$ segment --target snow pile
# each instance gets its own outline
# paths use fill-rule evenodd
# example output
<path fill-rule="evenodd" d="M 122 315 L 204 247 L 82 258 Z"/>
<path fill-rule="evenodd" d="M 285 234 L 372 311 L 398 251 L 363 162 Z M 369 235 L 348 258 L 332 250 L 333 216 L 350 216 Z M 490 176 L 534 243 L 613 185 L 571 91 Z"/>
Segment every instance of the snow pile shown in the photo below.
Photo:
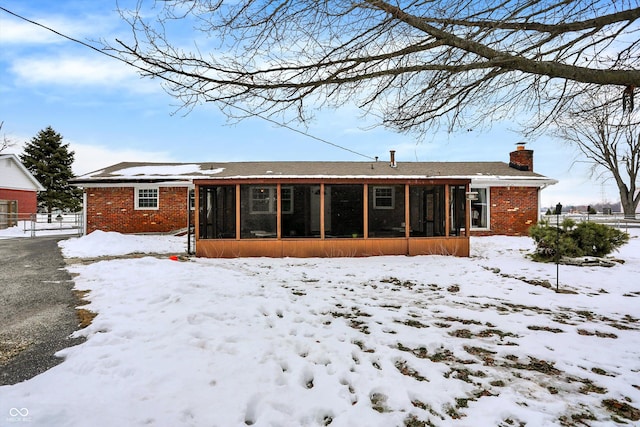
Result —
<path fill-rule="evenodd" d="M 191 426 L 380 426 L 431 425 L 442 426 L 573 425 L 584 419 L 591 426 L 615 425 L 633 419 L 633 409 L 640 408 L 640 339 L 637 307 L 640 294 L 640 239 L 636 237 L 616 255 L 627 261 L 610 269 L 560 266 L 560 287 L 576 293 L 559 293 L 534 283 L 555 283 L 556 265 L 535 264 L 522 256 L 532 249 L 531 238 L 472 238 L 472 258 L 436 256 L 314 259 L 193 259 L 187 263 L 150 257 L 104 261 L 70 267 L 78 289 L 89 289 L 90 305 L 82 307 L 99 313 L 91 325 L 77 334 L 88 337 L 85 343 L 59 352 L 66 362 L 24 383 L 0 388 L 0 416 L 11 422 L 22 416 L 12 409 L 27 409 L 30 426 L 126 425 Z M 173 245 L 173 238 L 96 233 L 63 243 L 66 257 L 147 251 L 156 253 Z M 626 406 L 632 409 L 622 414 L 612 409 Z"/>
<path fill-rule="evenodd" d="M 104 232 L 99 230 L 78 238 L 74 238 L 63 241 L 59 243 L 64 256 L 68 258 L 89 258 L 103 256 L 114 256 L 131 254 L 136 253 L 182 253 L 186 251 L 186 237 L 169 236 L 161 235 L 133 235 L 129 234 L 125 235 L 114 232 Z"/>

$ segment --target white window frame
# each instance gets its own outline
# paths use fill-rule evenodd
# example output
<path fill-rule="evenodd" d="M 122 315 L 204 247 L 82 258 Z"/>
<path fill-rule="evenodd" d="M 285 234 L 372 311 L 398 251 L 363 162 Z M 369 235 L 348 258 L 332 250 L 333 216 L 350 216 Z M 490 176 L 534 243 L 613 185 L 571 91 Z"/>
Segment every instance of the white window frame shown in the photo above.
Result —
<path fill-rule="evenodd" d="M 277 187 L 273 186 L 250 186 L 250 214 L 277 214 Z M 281 196 L 282 200 L 290 200 L 289 209 L 281 211 L 284 214 L 290 214 L 294 212 L 294 195 L 292 186 L 281 186 Z M 254 197 L 254 190 L 259 190 L 262 189 L 268 192 L 267 198 L 268 202 L 268 206 L 267 210 L 256 210 L 255 205 L 256 200 Z M 291 196 L 285 197 L 283 190 L 287 190 Z"/>
<path fill-rule="evenodd" d="M 159 187 L 135 187 L 134 190 L 134 202 L 135 210 L 159 210 L 160 204 L 160 196 Z M 152 206 L 140 206 L 140 200 L 153 199 L 153 197 L 145 196 L 146 197 L 141 197 L 140 193 L 144 191 L 155 191 L 156 196 L 155 197 L 156 202 L 156 206 L 150 207 Z"/>
<path fill-rule="evenodd" d="M 390 210 L 395 209 L 395 187 L 391 186 L 373 186 L 373 205 L 374 209 L 385 209 Z M 379 205 L 378 202 L 379 199 L 391 199 L 391 206 L 383 205 Z M 380 196 L 377 194 L 378 190 L 390 190 L 392 194 Z"/>
<path fill-rule="evenodd" d="M 284 202 L 287 201 L 289 202 L 289 209 L 286 210 L 282 207 L 282 214 L 292 214 L 294 211 L 294 194 L 293 187 L 291 186 L 281 186 L 281 203 L 283 207 L 284 206 Z M 289 196 L 287 197 L 285 196 L 285 192 L 288 192 Z"/>
<path fill-rule="evenodd" d="M 277 188 L 274 186 L 249 186 L 250 212 L 252 214 L 274 214 L 277 208 L 275 204 L 276 198 L 276 192 Z M 258 199 L 254 198 L 254 192 L 262 189 L 266 193 L 267 199 Z M 262 202 L 265 200 L 267 201 L 266 210 L 256 209 L 258 202 Z"/>
<path fill-rule="evenodd" d="M 188 190 L 188 202 L 190 211 L 195 211 L 195 189 L 191 188 L 189 189 Z"/>
<path fill-rule="evenodd" d="M 480 190 L 484 190 L 486 195 L 486 226 L 482 227 L 474 226 L 473 223 L 473 218 L 471 218 L 471 230 L 489 230 L 491 222 L 491 213 L 490 190 L 491 187 L 479 186 L 470 186 L 470 191 L 472 192 Z M 472 211 L 471 214 L 472 216 Z"/>

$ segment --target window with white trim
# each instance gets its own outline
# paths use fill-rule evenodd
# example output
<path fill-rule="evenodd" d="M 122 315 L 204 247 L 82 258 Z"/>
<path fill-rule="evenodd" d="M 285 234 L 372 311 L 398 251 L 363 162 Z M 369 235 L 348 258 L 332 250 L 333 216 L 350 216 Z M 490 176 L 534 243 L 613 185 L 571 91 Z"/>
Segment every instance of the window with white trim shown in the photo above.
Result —
<path fill-rule="evenodd" d="M 273 186 L 251 186 L 250 201 L 250 212 L 253 214 L 275 214 L 277 211 L 277 187 Z M 289 186 L 281 186 L 281 193 L 282 204 L 281 208 L 283 214 L 288 214 L 293 213 L 293 188 Z"/>
<path fill-rule="evenodd" d="M 489 229 L 489 188 L 481 188 L 471 187 L 469 191 L 477 193 L 476 199 L 471 201 L 471 227 L 474 229 Z"/>
<path fill-rule="evenodd" d="M 275 186 L 254 186 L 250 188 L 250 212 L 253 214 L 272 214 L 277 212 L 277 190 Z"/>
<path fill-rule="evenodd" d="M 389 187 L 373 187 L 374 209 L 394 209 L 395 203 L 394 196 L 395 191 L 394 187 L 389 186 Z"/>
<path fill-rule="evenodd" d="M 137 188 L 135 191 L 135 209 L 142 210 L 157 210 L 159 206 L 159 192 L 158 188 Z"/>
<path fill-rule="evenodd" d="M 189 192 L 189 206 L 190 210 L 194 211 L 195 209 L 195 189 L 190 189 Z"/>
<path fill-rule="evenodd" d="M 289 214 L 293 213 L 293 209 L 294 197 L 293 187 L 287 186 L 289 187 L 281 186 L 281 209 L 283 214 Z"/>

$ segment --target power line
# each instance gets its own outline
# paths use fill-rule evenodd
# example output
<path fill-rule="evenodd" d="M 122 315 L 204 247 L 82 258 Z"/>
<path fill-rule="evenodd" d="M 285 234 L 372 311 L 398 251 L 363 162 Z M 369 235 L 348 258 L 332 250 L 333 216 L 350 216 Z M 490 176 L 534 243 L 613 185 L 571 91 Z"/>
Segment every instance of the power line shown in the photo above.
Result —
<path fill-rule="evenodd" d="M 42 28 L 70 41 L 81 45 L 101 54 L 124 63 L 128 65 L 153 76 L 164 80 L 178 86 L 188 89 L 185 85 L 180 82 L 149 70 L 123 58 L 112 54 L 96 47 L 86 42 L 74 38 L 45 25 L 27 18 L 5 8 L 0 5 L 0 10 L 31 24 Z M 222 100 L 216 100 L 219 102 L 248 114 L 254 116 L 271 123 L 320 142 L 351 153 L 371 160 L 375 160 L 375 158 L 321 138 L 290 126 L 286 123 L 282 123 L 268 117 Z"/>

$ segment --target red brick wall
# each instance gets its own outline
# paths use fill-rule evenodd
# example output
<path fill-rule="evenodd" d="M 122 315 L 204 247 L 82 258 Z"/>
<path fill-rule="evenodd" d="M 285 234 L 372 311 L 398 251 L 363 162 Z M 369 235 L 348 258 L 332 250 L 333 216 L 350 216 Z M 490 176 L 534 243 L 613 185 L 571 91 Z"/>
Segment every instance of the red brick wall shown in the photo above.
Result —
<path fill-rule="evenodd" d="M 187 195 L 188 189 L 184 187 L 159 187 L 159 210 L 136 210 L 134 204 L 134 187 L 118 187 L 116 188 L 85 188 L 86 202 L 87 234 L 96 230 L 109 231 L 114 231 L 122 233 L 142 233 L 171 232 L 187 227 Z"/>
<path fill-rule="evenodd" d="M 472 231 L 472 235 L 478 236 L 485 235 L 501 235 L 524 236 L 528 236 L 528 229 L 537 222 L 538 216 L 538 189 L 534 187 L 490 187 L 490 230 L 486 231 Z"/>
<path fill-rule="evenodd" d="M 30 215 L 37 212 L 37 192 L 35 191 L 18 190 L 4 189 L 0 189 L 0 200 L 17 200 L 17 212 L 20 214 L 18 219 L 29 219 Z"/>

